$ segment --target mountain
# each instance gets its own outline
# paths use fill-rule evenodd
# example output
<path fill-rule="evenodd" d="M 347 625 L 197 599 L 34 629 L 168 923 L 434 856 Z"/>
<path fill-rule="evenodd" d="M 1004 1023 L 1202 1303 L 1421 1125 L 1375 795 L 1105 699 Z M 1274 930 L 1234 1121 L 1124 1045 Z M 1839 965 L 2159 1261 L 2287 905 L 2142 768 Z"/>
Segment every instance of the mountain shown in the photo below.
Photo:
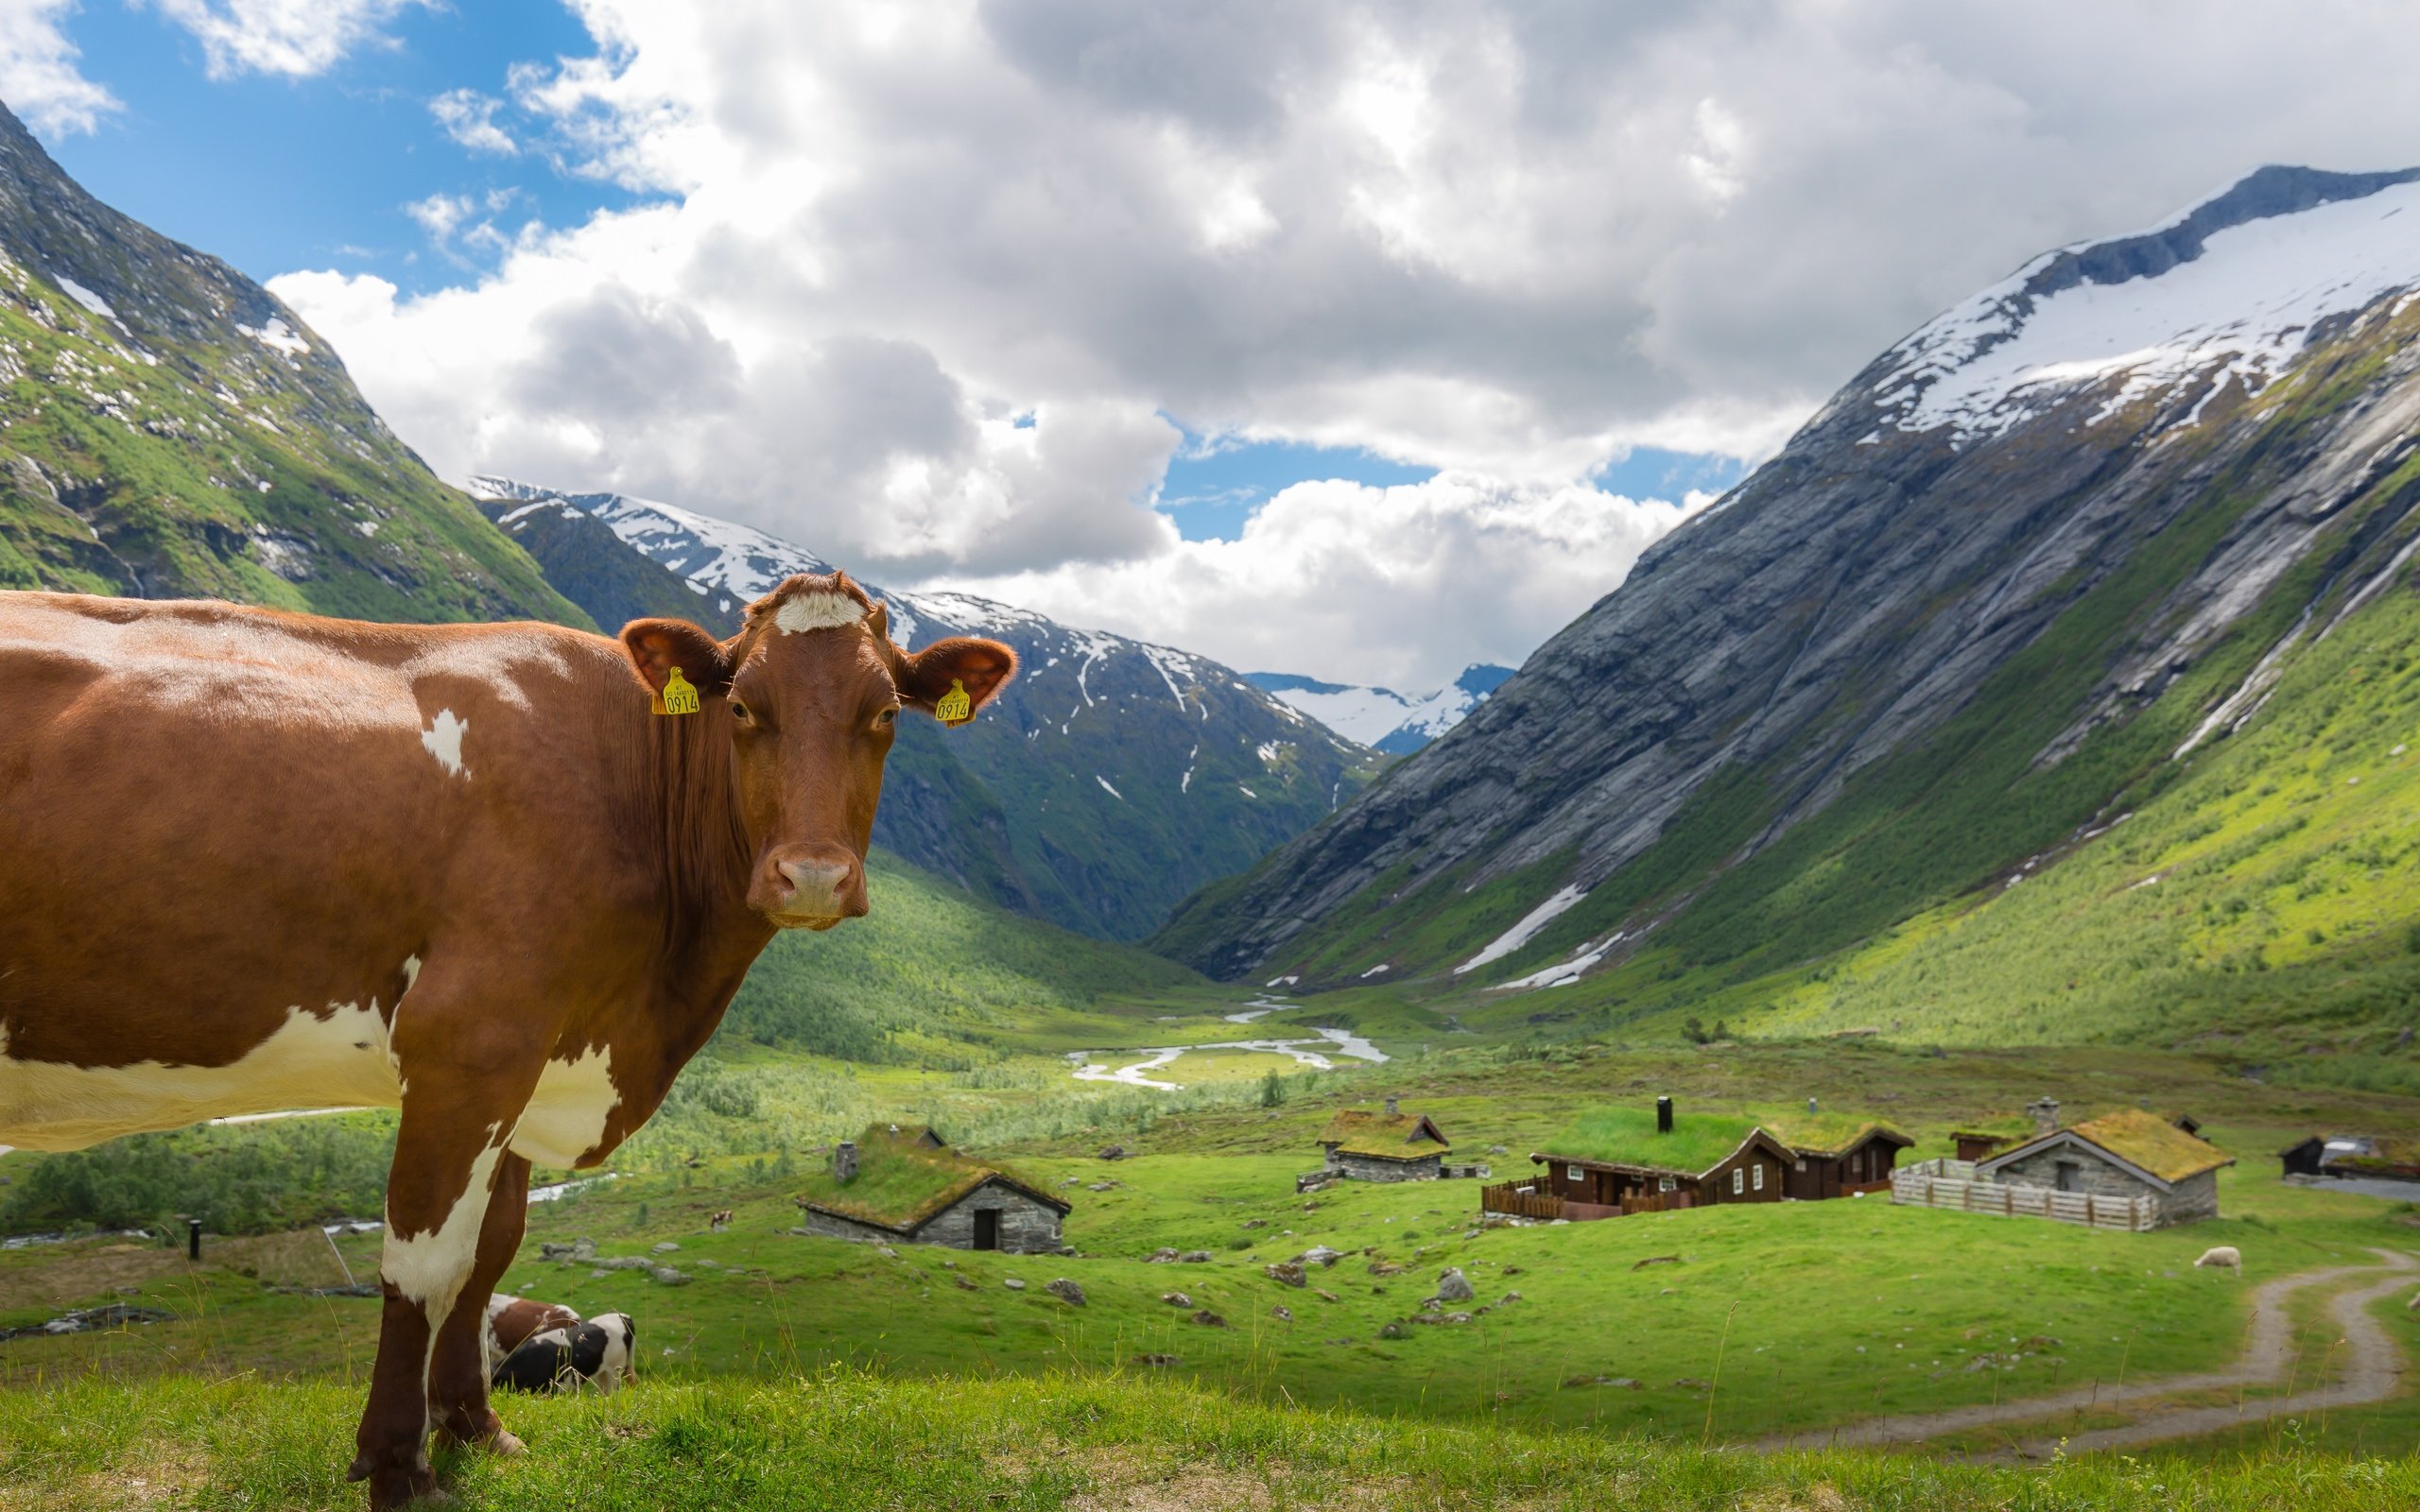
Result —
<path fill-rule="evenodd" d="M 0 588 L 46 588 L 144 596 L 212 596 L 375 620 L 460 620 L 537 617 L 585 626 L 586 616 L 548 587 L 534 562 L 488 525 L 464 495 L 442 485 L 367 405 L 332 351 L 280 301 L 217 259 L 167 239 L 95 200 L 60 170 L 13 115 L 0 107 Z"/>
<path fill-rule="evenodd" d="M 2307 963 L 2332 1008 L 2408 1047 L 2420 1001 L 2410 765 L 2420 694 L 2411 570 L 2420 522 L 2420 170 L 2360 176 L 2271 166 L 2151 231 L 2049 252 L 1916 331 L 1857 374 L 1765 467 L 1645 556 L 1626 582 L 1538 650 L 1489 701 L 1319 828 L 1189 902 L 1153 943 L 1212 972 L 1345 985 L 1382 971 L 1547 1022 L 1607 1023 L 1717 1001 L 1821 1027 L 2022 1035 L 2006 996 L 2022 988 L 2098 1005 L 2056 1033 L 2104 1037 L 2168 1023 L 2180 993 L 2248 1012 L 2256 975 Z"/>
<path fill-rule="evenodd" d="M 1408 755 L 1453 728 L 1513 673 L 1512 668 L 1474 662 L 1444 688 L 1424 696 L 1407 696 L 1385 688 L 1335 684 L 1289 674 L 1261 672 L 1244 674 L 1247 680 L 1352 741 L 1389 755 Z"/>
<path fill-rule="evenodd" d="M 1183 651 L 1062 625 L 1037 614 L 966 594 L 905 593 L 866 584 L 890 609 L 893 637 L 909 645 L 960 633 L 996 637 L 1018 650 L 1022 673 L 980 721 L 946 735 L 925 721 L 906 722 L 891 756 L 875 842 L 1001 904 L 1095 936 L 1132 941 L 1150 933 L 1187 894 L 1302 833 L 1366 783 L 1377 759 L 1217 663 Z M 528 549 L 557 587 L 605 625 L 646 614 L 675 613 L 727 628 L 742 607 L 792 573 L 832 570 L 812 553 L 768 534 L 675 507 L 612 493 L 566 493 L 506 478 L 482 476 L 470 485 L 501 531 Z"/>

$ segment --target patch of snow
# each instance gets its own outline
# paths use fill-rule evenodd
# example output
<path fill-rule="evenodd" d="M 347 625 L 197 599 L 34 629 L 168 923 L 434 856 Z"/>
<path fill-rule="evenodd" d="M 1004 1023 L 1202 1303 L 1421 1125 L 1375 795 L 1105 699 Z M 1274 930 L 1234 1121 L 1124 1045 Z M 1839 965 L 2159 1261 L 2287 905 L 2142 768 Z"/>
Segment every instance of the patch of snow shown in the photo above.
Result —
<path fill-rule="evenodd" d="M 1389 971 L 1392 968 L 1386 963 L 1381 963 L 1360 973 L 1360 979 L 1368 979 Z"/>
<path fill-rule="evenodd" d="M 60 275 L 54 275 L 58 285 L 73 300 L 93 314 L 114 320 L 117 315 L 112 306 L 98 294 L 72 279 Z"/>
<path fill-rule="evenodd" d="M 280 317 L 273 316 L 259 329 L 238 324 L 238 332 L 290 358 L 299 357 L 311 350 L 308 342 L 303 339 Z"/>
<path fill-rule="evenodd" d="M 1519 950 L 1554 919 L 1577 904 L 1586 894 L 1586 890 L 1575 885 L 1564 886 L 1539 904 L 1471 958 L 1455 968 L 1455 974 L 1462 974 L 1494 962 Z"/>
<path fill-rule="evenodd" d="M 2078 390 L 2116 381 L 2103 415 L 2160 388 L 2199 377 L 2216 388 L 2233 383 L 2255 394 L 2293 364 L 2316 324 L 2420 284 L 2420 184 L 2408 183 L 2215 230 L 2203 239 L 2199 253 L 2158 273 L 2112 284 L 2083 282 L 2037 297 L 2026 285 L 2062 253 L 2049 254 L 1928 323 L 1893 351 L 1894 369 L 1876 385 L 1878 398 L 1902 431 L 1948 429 L 1959 442 L 2003 434 Z"/>
<path fill-rule="evenodd" d="M 1239 789 L 1247 798 L 1258 799 L 1255 791 L 1243 784 L 1237 783 Z"/>
<path fill-rule="evenodd" d="M 1096 782 L 1114 798 L 1124 802 L 1122 796 L 1115 787 L 1107 781 L 1105 777 L 1096 774 Z"/>

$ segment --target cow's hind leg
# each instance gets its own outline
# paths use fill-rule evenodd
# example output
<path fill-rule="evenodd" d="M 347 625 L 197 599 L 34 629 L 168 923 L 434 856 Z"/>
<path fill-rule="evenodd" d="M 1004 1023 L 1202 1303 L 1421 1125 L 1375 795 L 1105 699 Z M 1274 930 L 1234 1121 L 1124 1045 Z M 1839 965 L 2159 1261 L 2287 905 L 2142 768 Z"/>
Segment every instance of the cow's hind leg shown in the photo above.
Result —
<path fill-rule="evenodd" d="M 486 1325 L 486 1306 L 521 1244 L 526 1225 L 530 1165 L 527 1159 L 508 1151 L 498 1161 L 485 1221 L 478 1237 L 476 1256 L 462 1296 L 439 1331 L 430 1373 L 430 1396 L 441 1441 L 486 1448 L 502 1455 L 520 1452 L 521 1441 L 504 1429 L 489 1402 L 486 1366 L 480 1342 Z"/>

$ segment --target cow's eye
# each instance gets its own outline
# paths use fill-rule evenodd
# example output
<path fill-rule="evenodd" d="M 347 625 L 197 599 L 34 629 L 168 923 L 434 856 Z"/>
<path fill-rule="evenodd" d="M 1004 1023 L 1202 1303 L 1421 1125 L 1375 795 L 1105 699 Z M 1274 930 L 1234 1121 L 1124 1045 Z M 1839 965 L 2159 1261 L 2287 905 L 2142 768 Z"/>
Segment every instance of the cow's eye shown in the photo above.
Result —
<path fill-rule="evenodd" d="M 882 709 L 875 716 L 875 722 L 878 728 L 889 729 L 895 725 L 899 711 L 895 706 Z"/>
<path fill-rule="evenodd" d="M 734 719 L 743 726 L 753 725 L 756 717 L 744 702 L 735 696 L 727 701 Z"/>

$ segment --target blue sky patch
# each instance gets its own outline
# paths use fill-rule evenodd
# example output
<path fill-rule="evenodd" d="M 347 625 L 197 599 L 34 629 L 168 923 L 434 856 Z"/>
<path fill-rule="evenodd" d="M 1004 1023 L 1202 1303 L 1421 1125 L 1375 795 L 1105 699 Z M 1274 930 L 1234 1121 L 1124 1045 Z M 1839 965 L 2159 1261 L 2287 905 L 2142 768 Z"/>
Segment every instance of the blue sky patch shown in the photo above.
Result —
<path fill-rule="evenodd" d="M 1295 482 L 1342 479 L 1375 487 L 1423 482 L 1436 474 L 1436 469 L 1396 463 L 1358 448 L 1320 446 L 1293 441 L 1247 441 L 1231 438 L 1207 438 L 1187 430 L 1184 441 L 1169 463 L 1156 507 L 1175 522 L 1184 540 L 1236 540 L 1249 517 L 1267 500 Z"/>
<path fill-rule="evenodd" d="M 596 46 L 579 22 L 560 5 L 477 5 L 447 9 L 407 9 L 386 25 L 393 45 L 363 44 L 324 74 L 302 80 L 251 74 L 210 79 L 201 43 L 148 8 L 95 3 L 66 18 L 65 30 L 82 53 L 78 67 L 122 102 L 94 131 L 43 142 L 67 171 L 103 201 L 170 236 L 220 256 L 257 281 L 306 267 L 379 273 L 410 293 L 469 282 L 493 249 L 440 250 L 404 207 L 433 195 L 468 198 L 507 236 L 535 218 L 556 228 L 579 224 L 599 208 L 628 206 L 641 198 L 603 181 L 558 172 L 544 155 L 475 153 L 452 141 L 430 113 L 430 99 L 462 87 L 502 96 L 510 65 L 595 54 Z M 533 124 L 506 106 L 496 124 L 525 143 Z"/>

